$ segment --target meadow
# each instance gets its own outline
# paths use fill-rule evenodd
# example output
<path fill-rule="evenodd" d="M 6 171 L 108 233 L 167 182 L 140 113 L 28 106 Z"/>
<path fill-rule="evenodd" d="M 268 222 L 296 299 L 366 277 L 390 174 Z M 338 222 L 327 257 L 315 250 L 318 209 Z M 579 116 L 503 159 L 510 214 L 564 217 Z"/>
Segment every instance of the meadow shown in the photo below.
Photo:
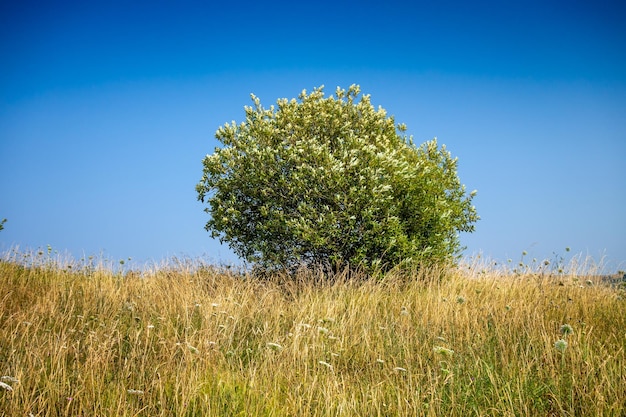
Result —
<path fill-rule="evenodd" d="M 575 268 L 556 271 L 526 269 L 501 271 L 479 262 L 447 270 L 421 270 L 411 274 L 391 272 L 375 281 L 344 273 L 330 279 L 319 272 L 303 271 L 294 277 L 276 276 L 260 280 L 246 274 L 190 261 L 177 261 L 139 273 L 91 263 L 76 265 L 52 261 L 23 262 L 7 256 L 0 263 L 0 416 L 509 416 L 626 416 L 626 290 L 620 282 L 609 284 L 594 274 Z M 49 258 L 40 252 L 31 258 Z"/>

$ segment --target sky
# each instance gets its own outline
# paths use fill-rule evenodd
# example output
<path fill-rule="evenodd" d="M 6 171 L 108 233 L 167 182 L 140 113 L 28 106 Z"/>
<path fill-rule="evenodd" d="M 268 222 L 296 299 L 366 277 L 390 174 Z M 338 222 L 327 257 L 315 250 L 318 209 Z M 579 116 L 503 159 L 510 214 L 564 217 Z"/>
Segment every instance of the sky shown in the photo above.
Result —
<path fill-rule="evenodd" d="M 474 233 L 460 236 L 467 258 L 479 256 L 501 262 L 530 258 L 588 257 L 612 270 L 626 269 L 626 24 L 626 5 L 619 1 L 397 1 L 235 2 L 149 1 L 0 1 L 0 218 L 8 219 L 0 233 L 0 251 L 30 251 L 49 246 L 76 259 L 88 256 L 130 260 L 132 265 L 165 262 L 173 258 L 199 258 L 218 264 L 239 263 L 235 255 L 203 229 L 208 217 L 194 190 L 202 174 L 202 159 L 219 145 L 214 132 L 226 122 L 242 120 L 252 92 L 267 106 L 323 84 L 331 95 L 337 86 L 359 84 L 375 106 L 381 105 L 420 143 L 436 137 L 458 160 L 458 175 L 468 190 L 479 190 L 474 202 L 481 217 Z"/>

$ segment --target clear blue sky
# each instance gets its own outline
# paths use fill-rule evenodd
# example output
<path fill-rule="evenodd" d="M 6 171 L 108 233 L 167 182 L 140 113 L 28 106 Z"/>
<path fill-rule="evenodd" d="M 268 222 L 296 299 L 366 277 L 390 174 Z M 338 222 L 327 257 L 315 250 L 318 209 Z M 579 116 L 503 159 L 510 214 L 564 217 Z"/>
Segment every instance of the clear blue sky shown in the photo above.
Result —
<path fill-rule="evenodd" d="M 281 97 L 293 98 L 302 90 L 325 84 L 327 93 L 354 83 L 397 118 L 420 143 L 436 136 L 459 160 L 459 176 L 469 190 L 478 189 L 475 203 L 482 218 L 475 233 L 461 235 L 468 256 L 480 252 L 497 260 L 518 259 L 523 250 L 540 259 L 571 253 L 605 259 L 617 268 L 626 269 L 626 8 L 621 1 L 428 1 L 238 2 L 32 1 L 1 1 L 0 7 L 0 217 L 9 219 L 0 235 L 0 250 L 44 248 L 48 245 L 77 257 L 102 254 L 111 259 L 133 258 L 135 263 L 201 256 L 219 263 L 236 260 L 228 248 L 212 240 L 203 227 L 207 219 L 194 191 L 202 171 L 201 159 L 218 145 L 214 130 L 229 120 L 241 121 L 252 91 L 268 106 Z"/>

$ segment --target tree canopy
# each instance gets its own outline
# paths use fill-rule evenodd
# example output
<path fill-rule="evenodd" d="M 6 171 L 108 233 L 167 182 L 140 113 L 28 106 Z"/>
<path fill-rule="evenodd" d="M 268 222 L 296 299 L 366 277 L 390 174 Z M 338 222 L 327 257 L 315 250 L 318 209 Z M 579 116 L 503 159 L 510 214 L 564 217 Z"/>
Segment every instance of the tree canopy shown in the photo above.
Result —
<path fill-rule="evenodd" d="M 397 265 L 407 266 L 448 263 L 457 259 L 461 249 L 459 232 L 472 232 L 478 216 L 472 202 L 475 192 L 467 193 L 457 174 L 457 160 L 434 139 L 417 146 L 403 124 L 398 124 L 382 107 L 374 108 L 368 95 L 361 95 L 359 86 L 353 85 L 347 90 L 338 88 L 333 96 L 325 97 L 322 86 L 309 93 L 305 90 L 295 99 L 280 99 L 268 109 L 262 106 L 259 98 L 251 94 L 253 106 L 245 106 L 245 121 L 225 124 L 217 130 L 216 137 L 223 145 L 204 158 L 202 179 L 196 186 L 199 200 L 209 205 L 204 210 L 211 216 L 205 227 L 216 238 L 227 243 L 236 254 L 260 267 L 274 269 L 291 269 L 304 265 L 350 265 L 370 270 L 391 268 Z"/>

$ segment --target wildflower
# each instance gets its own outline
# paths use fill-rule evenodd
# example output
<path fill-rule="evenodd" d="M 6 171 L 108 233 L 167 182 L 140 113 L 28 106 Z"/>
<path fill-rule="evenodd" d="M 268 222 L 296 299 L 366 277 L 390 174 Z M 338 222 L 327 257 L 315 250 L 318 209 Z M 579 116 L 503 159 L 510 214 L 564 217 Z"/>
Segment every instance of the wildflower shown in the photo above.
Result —
<path fill-rule="evenodd" d="M 564 337 L 568 335 L 573 333 L 573 329 L 570 324 L 565 324 L 560 327 L 560 331 L 561 333 Z"/>
<path fill-rule="evenodd" d="M 13 388 L 9 385 L 5 383 L 0 381 L 0 388 L 4 389 L 5 390 L 10 392 L 13 391 Z"/>
<path fill-rule="evenodd" d="M 564 352 L 568 345 L 566 341 L 562 339 L 560 339 L 555 342 L 554 346 L 560 353 Z"/>

